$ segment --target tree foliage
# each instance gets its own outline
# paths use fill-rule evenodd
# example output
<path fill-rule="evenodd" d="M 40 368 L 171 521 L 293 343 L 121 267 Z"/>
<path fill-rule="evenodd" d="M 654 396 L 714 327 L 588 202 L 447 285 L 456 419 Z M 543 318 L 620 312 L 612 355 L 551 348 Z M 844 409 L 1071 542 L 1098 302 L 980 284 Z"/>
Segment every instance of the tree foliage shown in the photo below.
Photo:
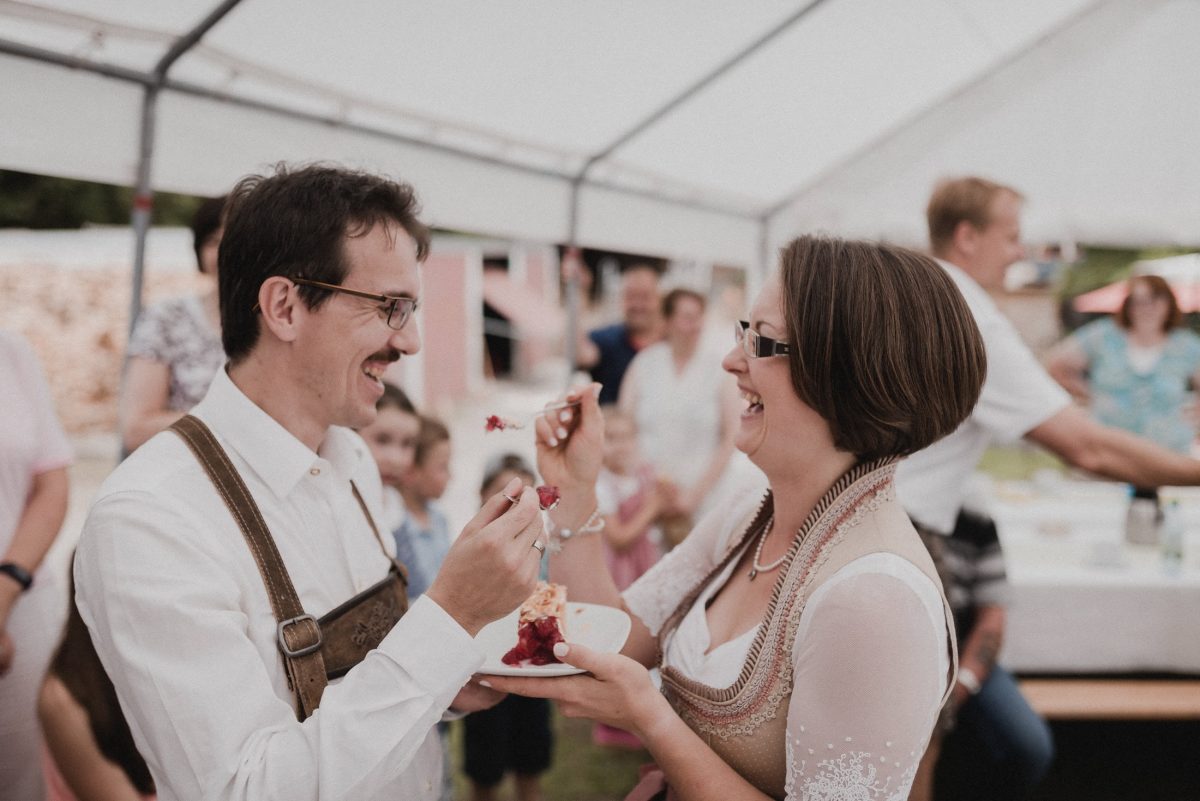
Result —
<path fill-rule="evenodd" d="M 129 187 L 46 176 L 13 171 L 0 170 L 0 227 L 15 227 L 41 229 L 78 228 L 88 224 L 128 224 L 131 216 L 133 190 Z M 154 204 L 154 225 L 187 225 L 201 199 L 193 196 L 157 192 Z"/>

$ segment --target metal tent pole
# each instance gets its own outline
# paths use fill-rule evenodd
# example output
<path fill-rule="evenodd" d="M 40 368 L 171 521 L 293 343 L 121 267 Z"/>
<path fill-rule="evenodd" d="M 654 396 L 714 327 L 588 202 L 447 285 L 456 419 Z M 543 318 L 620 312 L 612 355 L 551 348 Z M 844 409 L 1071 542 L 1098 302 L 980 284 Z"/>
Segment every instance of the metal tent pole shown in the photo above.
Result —
<path fill-rule="evenodd" d="M 566 277 L 567 333 L 565 344 L 565 354 L 567 366 L 565 384 L 569 385 L 575 371 L 580 321 L 580 309 L 578 264 L 575 269 L 569 270 Z M 572 180 L 570 196 L 567 249 L 563 257 L 576 260 L 583 261 L 577 247 L 579 211 L 582 177 L 578 177 Z"/>
<path fill-rule="evenodd" d="M 138 164 L 131 219 L 135 238 L 129 326 L 131 332 L 141 312 L 146 242 L 153 212 L 153 190 L 151 184 L 151 171 L 154 153 L 157 104 L 161 89 L 166 84 L 168 72 L 177 60 L 196 44 L 221 19 L 241 1 L 225 0 L 192 29 L 175 41 L 155 66 L 152 75 L 152 82 L 145 84 L 142 104 Z"/>
<path fill-rule="evenodd" d="M 577 248 L 581 185 L 588 181 L 589 173 L 595 165 L 653 126 L 784 33 L 826 1 L 811 0 L 779 22 L 613 139 L 604 147 L 590 155 L 572 179 L 570 201 L 568 233 L 568 249 Z M 568 327 L 566 348 L 569 376 L 574 373 L 579 320 L 578 278 L 573 271 L 568 277 L 566 290 L 568 309 Z"/>

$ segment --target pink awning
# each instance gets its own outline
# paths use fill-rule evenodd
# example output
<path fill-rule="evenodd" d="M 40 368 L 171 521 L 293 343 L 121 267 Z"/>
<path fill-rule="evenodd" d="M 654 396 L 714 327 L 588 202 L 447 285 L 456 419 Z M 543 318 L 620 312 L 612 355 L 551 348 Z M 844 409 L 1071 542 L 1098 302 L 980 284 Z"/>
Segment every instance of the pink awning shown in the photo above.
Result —
<path fill-rule="evenodd" d="M 560 340 L 563 336 L 565 327 L 565 313 L 560 307 L 547 302 L 542 294 L 512 281 L 506 271 L 498 269 L 485 269 L 483 275 L 483 296 L 485 301 L 510 321 L 522 339 Z"/>

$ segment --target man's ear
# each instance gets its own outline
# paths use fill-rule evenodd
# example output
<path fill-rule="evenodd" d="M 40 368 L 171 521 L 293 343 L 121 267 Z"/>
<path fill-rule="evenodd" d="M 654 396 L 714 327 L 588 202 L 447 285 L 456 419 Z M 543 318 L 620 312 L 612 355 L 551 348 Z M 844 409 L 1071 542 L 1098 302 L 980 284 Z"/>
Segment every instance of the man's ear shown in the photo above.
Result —
<path fill-rule="evenodd" d="M 283 276 L 272 276 L 261 284 L 258 295 L 258 302 L 263 321 L 264 330 L 284 342 L 294 341 L 297 335 L 298 307 L 302 302 L 299 298 L 297 286 Z"/>
<path fill-rule="evenodd" d="M 977 248 L 977 243 L 980 232 L 973 224 L 965 220 L 961 220 L 955 227 L 953 238 L 953 245 L 956 250 L 966 255 L 973 255 Z"/>

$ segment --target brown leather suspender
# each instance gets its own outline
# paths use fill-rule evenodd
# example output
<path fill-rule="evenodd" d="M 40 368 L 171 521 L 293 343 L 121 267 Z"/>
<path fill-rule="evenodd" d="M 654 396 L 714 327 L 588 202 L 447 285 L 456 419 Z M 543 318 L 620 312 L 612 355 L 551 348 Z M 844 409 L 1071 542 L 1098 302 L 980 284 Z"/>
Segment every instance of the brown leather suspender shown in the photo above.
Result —
<path fill-rule="evenodd" d="M 305 612 L 271 534 L 253 497 L 220 444 L 206 425 L 196 417 L 187 414 L 171 426 L 193 452 L 214 484 L 242 532 L 259 568 L 278 627 L 276 641 L 283 658 L 289 686 L 297 695 L 299 720 L 304 720 L 316 710 L 327 682 L 327 669 L 323 649 L 322 627 L 312 615 Z M 327 615 L 333 624 L 345 617 L 344 608 L 353 606 L 361 595 L 373 601 L 373 621 L 364 637 L 363 624 L 351 621 L 340 628 L 358 630 L 357 641 L 346 649 L 337 649 L 335 676 L 343 674 L 381 640 L 407 608 L 405 595 L 406 570 L 389 555 L 394 571 L 389 577 Z M 385 554 L 382 538 L 357 488 L 351 483 L 352 490 Z M 380 607 L 381 598 L 387 603 Z"/>

